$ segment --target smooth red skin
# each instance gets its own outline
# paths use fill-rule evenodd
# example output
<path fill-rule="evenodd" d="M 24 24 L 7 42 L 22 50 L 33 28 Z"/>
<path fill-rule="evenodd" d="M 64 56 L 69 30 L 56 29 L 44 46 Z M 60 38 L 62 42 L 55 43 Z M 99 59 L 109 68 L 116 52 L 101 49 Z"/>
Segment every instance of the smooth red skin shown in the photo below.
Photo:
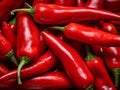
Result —
<path fill-rule="evenodd" d="M 64 6 L 75 6 L 76 0 L 55 0 L 54 4 Z"/>
<path fill-rule="evenodd" d="M 120 3 L 120 0 L 106 0 L 106 9 L 110 10 L 111 11 L 119 11 L 120 9 L 120 5 L 119 7 Z"/>
<path fill-rule="evenodd" d="M 17 0 L 8 0 L 10 1 L 6 0 L 1 0 L 0 3 L 0 12 L 1 10 L 0 15 L 0 24 L 4 21 L 5 21 L 9 20 L 11 16 L 10 11 L 11 13 L 11 10 L 18 8 L 19 8 L 23 5 L 26 0 L 19 0 L 21 1 Z M 19 3 L 18 4 L 18 2 L 19 2 Z"/>
<path fill-rule="evenodd" d="M 85 5 L 85 4 L 84 0 L 77 0 L 76 6 L 80 7 Z"/>
<path fill-rule="evenodd" d="M 94 85 L 94 89 L 97 90 L 112 90 L 110 89 L 115 90 L 113 89 L 110 87 L 109 87 L 106 85 L 104 80 L 100 78 L 97 78 L 95 81 Z"/>
<path fill-rule="evenodd" d="M 8 68 L 4 65 L 1 63 L 0 64 L 0 76 L 4 75 L 10 72 L 10 70 L 8 70 Z"/>
<path fill-rule="evenodd" d="M 54 0 L 33 0 L 32 6 L 35 6 L 36 4 L 43 3 L 49 4 L 53 3 Z"/>
<path fill-rule="evenodd" d="M 85 3 L 85 7 L 93 8 L 100 9 L 104 9 L 104 8 L 106 4 L 106 2 L 105 4 L 106 0 L 87 0 L 86 5 Z"/>
<path fill-rule="evenodd" d="M 16 36 L 14 32 L 6 22 L 3 22 L 2 25 L 2 34 L 8 39 L 14 49 L 16 46 Z"/>
<path fill-rule="evenodd" d="M 17 31 L 17 25 L 16 24 L 8 23 L 7 23 L 10 28 L 16 33 Z"/>
<path fill-rule="evenodd" d="M 78 55 L 77 51 L 67 44 L 61 40 L 57 37 L 51 34 L 45 33 L 47 32 L 42 32 L 43 37 L 45 41 L 49 47 L 55 54 L 60 60 L 64 67 L 69 77 L 75 85 L 76 87 L 81 89 L 82 88 L 86 88 L 88 87 L 93 83 L 94 79 L 91 73 L 86 66 L 83 60 L 79 54 Z"/>
<path fill-rule="evenodd" d="M 86 60 L 86 64 L 89 69 L 92 73 L 95 79 L 99 78 L 103 80 L 104 80 L 105 85 L 112 88 L 112 90 L 116 90 L 116 89 L 112 81 L 113 80 L 111 80 L 106 68 L 105 67 L 103 60 L 99 57 L 95 57 L 95 58 L 90 60 Z"/>
<path fill-rule="evenodd" d="M 78 22 L 90 20 L 120 20 L 120 15 L 119 15 L 115 13 L 104 10 L 90 8 L 84 7 L 80 7 L 82 8 L 78 7 L 63 6 L 52 4 L 37 4 L 35 7 L 34 16 L 33 14 L 34 18 L 34 19 L 37 23 L 42 24 L 53 24 L 51 25 L 66 24 L 72 22 Z"/>
<path fill-rule="evenodd" d="M 21 70 L 21 78 L 26 78 L 34 76 L 40 74 L 49 70 L 54 66 L 55 66 L 57 62 L 56 61 L 56 57 L 49 51 L 46 52 L 46 53 L 39 57 L 36 61 L 32 63 L 32 65 L 25 67 Z M 17 70 L 13 70 L 15 71 L 12 71 L 9 73 L 1 77 L 0 78 L 0 82 L 10 79 L 16 79 L 17 77 Z"/>
<path fill-rule="evenodd" d="M 5 56 L 12 50 L 12 46 L 10 42 L 0 33 L 0 56 L 6 57 Z"/>
<path fill-rule="evenodd" d="M 24 12 L 19 12 L 17 15 L 16 19 L 17 21 L 17 54 L 18 58 L 23 57 L 21 56 L 25 57 L 24 56 L 30 59 L 31 60 L 35 60 L 39 55 L 43 53 L 42 48 L 40 42 L 40 34 L 38 29 L 31 16 L 28 14 Z"/>
<path fill-rule="evenodd" d="M 26 89 L 37 89 L 41 90 L 46 89 L 44 90 L 49 89 L 65 89 L 72 88 L 73 86 L 71 82 L 64 72 L 60 72 L 61 71 L 57 72 L 48 72 L 44 74 L 42 74 L 36 77 L 30 78 L 26 80 L 23 80 L 23 84 L 20 86 L 17 85 L 17 80 L 13 79 L 14 80 L 8 80 L 0 83 L 0 88 L 11 88 L 15 89 L 13 88 Z"/>
<path fill-rule="evenodd" d="M 103 46 L 120 46 L 120 36 L 112 34 L 102 31 L 98 29 L 97 29 L 87 26 L 81 24 L 71 23 L 67 25 L 64 31 L 65 36 L 70 39 L 77 40 L 83 43 L 94 45 Z"/>

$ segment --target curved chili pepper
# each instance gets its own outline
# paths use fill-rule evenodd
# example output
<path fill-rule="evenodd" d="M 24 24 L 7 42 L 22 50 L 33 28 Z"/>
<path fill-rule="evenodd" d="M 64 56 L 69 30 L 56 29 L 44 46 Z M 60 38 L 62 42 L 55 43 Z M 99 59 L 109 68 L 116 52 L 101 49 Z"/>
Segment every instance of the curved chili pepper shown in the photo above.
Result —
<path fill-rule="evenodd" d="M 55 1 L 53 0 L 34 0 L 32 4 L 32 6 L 36 6 L 34 5 L 41 3 L 51 4 Z"/>
<path fill-rule="evenodd" d="M 76 0 L 55 0 L 54 4 L 64 6 L 75 6 L 76 1 L 75 3 Z"/>
<path fill-rule="evenodd" d="M 103 9 L 104 8 L 106 3 L 105 4 L 105 0 L 87 0 L 86 4 L 85 5 L 86 7 L 93 8 L 97 8 L 95 9 L 99 8 L 97 9 Z"/>
<path fill-rule="evenodd" d="M 60 72 L 48 72 L 44 74 L 42 74 L 36 77 L 30 78 L 26 80 L 23 80 L 23 84 L 22 85 L 18 87 L 16 84 L 16 80 L 15 79 L 11 80 L 3 81 L 5 82 L 0 83 L 0 88 L 10 88 L 12 89 L 17 88 L 21 90 L 22 89 L 37 89 L 41 90 L 42 88 L 42 90 L 46 89 L 44 90 L 49 89 L 56 89 L 54 90 L 59 89 L 69 89 L 73 87 L 72 83 L 71 82 L 64 72 L 58 71 Z"/>
<path fill-rule="evenodd" d="M 16 46 L 16 36 L 14 32 L 6 22 L 2 22 L 2 34 L 8 39 L 12 46 L 12 48 L 15 48 Z"/>
<path fill-rule="evenodd" d="M 27 9 L 28 8 L 24 9 L 18 9 L 12 10 L 11 14 L 14 14 L 14 12 L 22 11 L 31 13 L 32 15 L 33 13 L 33 17 L 36 22 L 40 24 L 50 24 L 54 25 L 59 24 L 66 24 L 72 22 L 78 22 L 90 20 L 120 20 L 120 15 L 115 13 L 104 10 L 90 8 L 84 7 L 70 7 L 51 4 L 36 4 L 38 5 L 34 6 L 34 8 L 30 6 L 29 7 L 31 8 Z"/>
<path fill-rule="evenodd" d="M 76 6 L 80 6 L 79 7 L 86 5 L 85 4 L 84 0 L 77 0 Z"/>
<path fill-rule="evenodd" d="M 118 46 L 119 48 L 120 44 L 120 36 L 112 34 L 102 31 L 98 29 L 92 28 L 92 27 L 79 24 L 75 23 L 71 23 L 67 25 L 68 26 L 62 27 L 56 26 L 50 27 L 56 29 L 63 31 L 64 31 L 64 33 L 67 38 L 77 40 L 84 43 L 93 45 L 104 46 Z"/>
<path fill-rule="evenodd" d="M 17 0 L 8 0 L 10 1 L 6 0 L 1 0 L 0 3 L 0 12 L 1 10 L 0 15 L 0 24 L 4 21 L 6 21 L 10 19 L 11 15 L 10 14 L 11 10 L 18 8 L 20 8 L 26 0 L 19 0 L 21 1 Z M 19 2 L 19 3 L 18 4 L 18 2 Z"/>
<path fill-rule="evenodd" d="M 106 0 L 106 9 L 112 11 L 119 11 L 120 9 L 120 5 L 119 7 L 120 3 L 120 0 Z"/>
<path fill-rule="evenodd" d="M 104 85 L 110 88 L 112 89 L 110 90 L 116 90 L 116 89 L 112 81 L 113 80 L 111 80 L 106 68 L 104 63 L 102 59 L 102 58 L 99 57 L 94 55 L 90 52 L 90 48 L 86 45 L 87 55 L 86 59 L 84 60 L 86 60 L 86 64 L 88 68 L 89 68 L 93 75 L 95 79 L 95 83 L 96 81 L 96 79 L 100 79 L 104 81 Z M 102 90 L 103 87 L 101 87 L 101 90 Z"/>
<path fill-rule="evenodd" d="M 26 67 L 21 70 L 21 78 L 26 78 L 34 76 L 40 74 L 49 70 L 55 66 L 57 62 L 57 59 L 53 53 L 52 54 L 49 50 L 41 56 L 34 62 L 33 61 L 32 65 Z M 0 82 L 5 81 L 11 79 L 16 79 L 17 77 L 17 70 L 13 70 L 15 71 L 12 71 L 5 75 L 1 77 L 0 78 Z"/>
<path fill-rule="evenodd" d="M 8 68 L 4 65 L 1 63 L 0 64 L 0 76 L 4 75 L 10 72 L 10 70 L 8 70 Z"/>
<path fill-rule="evenodd" d="M 14 64 L 18 65 L 17 61 L 14 55 L 13 49 L 11 44 L 0 32 L 0 56 L 9 58 Z"/>
<path fill-rule="evenodd" d="M 94 79 L 91 73 L 86 66 L 80 55 L 71 47 L 67 44 L 55 36 L 51 34 L 45 33 L 47 32 L 42 32 L 43 37 L 49 47 L 55 54 L 60 60 L 63 65 L 65 69 L 65 70 L 70 78 L 76 86 L 76 87 L 81 89 L 85 88 L 83 89 L 87 88 L 93 83 Z"/>
<path fill-rule="evenodd" d="M 34 60 L 37 59 L 40 54 L 44 52 L 40 50 L 42 50 L 42 47 L 40 47 L 40 34 L 38 29 L 36 25 L 30 16 L 30 15 L 24 12 L 19 12 L 17 15 L 16 19 L 17 21 L 17 29 L 18 27 L 17 32 L 17 55 L 20 60 L 20 64 L 18 66 L 18 84 L 22 84 L 21 80 L 20 79 L 20 71 L 23 66 L 29 62 Z"/>

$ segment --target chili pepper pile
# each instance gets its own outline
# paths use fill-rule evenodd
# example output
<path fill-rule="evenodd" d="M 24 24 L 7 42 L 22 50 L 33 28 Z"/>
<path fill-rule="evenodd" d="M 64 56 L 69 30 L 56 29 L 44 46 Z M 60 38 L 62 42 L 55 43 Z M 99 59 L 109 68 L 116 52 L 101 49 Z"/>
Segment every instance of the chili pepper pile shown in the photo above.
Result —
<path fill-rule="evenodd" d="M 120 90 L 120 34 L 120 0 L 8 0 L 1 0 L 0 3 L 0 57 L 0 90 L 10 89 L 15 90 L 28 90 L 26 89 L 41 90 L 47 89 L 58 90 L 65 89 L 69 90 L 73 89 L 78 90 Z"/>

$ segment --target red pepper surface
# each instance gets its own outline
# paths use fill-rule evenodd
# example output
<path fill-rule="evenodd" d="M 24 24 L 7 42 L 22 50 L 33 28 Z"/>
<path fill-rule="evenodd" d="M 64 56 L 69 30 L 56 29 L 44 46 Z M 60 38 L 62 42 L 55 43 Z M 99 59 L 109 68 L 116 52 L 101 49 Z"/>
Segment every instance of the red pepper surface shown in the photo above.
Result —
<path fill-rule="evenodd" d="M 4 21 L 5 21 L 9 20 L 11 16 L 10 12 L 12 11 L 10 10 L 16 9 L 21 7 L 26 0 L 1 0 L 0 3 L 0 12 L 1 10 L 0 15 L 0 24 Z M 18 2 L 19 2 L 19 3 L 18 4 Z"/>
<path fill-rule="evenodd" d="M 100 9 L 104 9 L 104 8 L 106 4 L 106 2 L 105 4 L 106 0 L 87 0 L 86 4 L 84 5 L 87 7 L 91 8 L 95 8 L 98 9 L 96 8 Z"/>
<path fill-rule="evenodd" d="M 80 6 L 79 7 L 86 5 L 85 4 L 84 0 L 77 0 L 76 5 L 76 6 Z"/>
<path fill-rule="evenodd" d="M 8 68 L 4 65 L 1 63 L 0 64 L 0 76 L 4 75 L 10 72 L 10 70 L 8 70 Z"/>
<path fill-rule="evenodd" d="M 41 56 L 34 62 L 30 65 L 26 67 L 21 70 L 21 77 L 22 79 L 25 78 L 31 77 L 37 75 L 38 75 L 49 70 L 55 66 L 57 62 L 57 59 L 53 53 L 52 54 L 49 50 Z M 0 82 L 5 81 L 11 79 L 16 79 L 17 77 L 17 70 L 13 70 L 15 71 L 12 71 L 5 75 L 1 77 L 0 78 Z"/>
<path fill-rule="evenodd" d="M 41 3 L 51 4 L 55 1 L 53 0 L 34 0 L 32 4 L 32 6 L 36 6 L 34 5 Z"/>
<path fill-rule="evenodd" d="M 19 12 L 17 15 L 16 19 L 17 21 L 17 56 L 20 60 L 20 64 L 18 66 L 18 84 L 22 84 L 21 80 L 20 79 L 20 71 L 22 67 L 26 64 L 31 61 L 36 60 L 41 53 L 42 52 L 43 54 L 43 51 L 41 51 L 42 46 L 41 48 L 40 45 L 40 34 L 38 29 L 36 25 L 30 15 L 24 12 Z"/>
<path fill-rule="evenodd" d="M 90 52 L 90 48 L 87 46 L 86 45 L 87 52 L 87 56 L 85 60 L 86 60 L 86 64 L 88 68 L 89 68 L 93 75 L 95 79 L 95 83 L 97 79 L 100 79 L 104 81 L 104 85 L 110 88 L 112 89 L 110 90 L 116 90 L 116 89 L 108 73 L 104 63 L 101 57 L 96 56 L 94 55 Z M 102 90 L 103 87 L 101 87 L 101 90 Z"/>
<path fill-rule="evenodd" d="M 120 0 L 106 0 L 106 9 L 112 11 L 119 11 L 120 9 L 120 5 L 119 7 L 120 3 Z"/>
<path fill-rule="evenodd" d="M 0 54 L 1 58 L 7 57 L 8 58 L 15 64 L 18 65 L 17 61 L 14 55 L 13 49 L 11 44 L 0 32 Z"/>
<path fill-rule="evenodd" d="M 64 6 L 75 6 L 76 0 L 55 0 L 55 3 L 53 4 Z"/>
<path fill-rule="evenodd" d="M 76 7 L 64 6 L 52 4 L 37 4 L 32 8 L 31 6 L 28 10 L 27 8 L 25 9 L 16 9 L 11 11 L 11 14 L 14 14 L 14 12 L 22 11 L 31 13 L 32 15 L 33 13 L 33 17 L 36 22 L 40 24 L 53 24 L 51 25 L 66 24 L 72 22 L 78 22 L 92 20 L 120 20 L 120 15 L 115 13 L 104 10 L 90 8 L 84 7 Z"/>
<path fill-rule="evenodd" d="M 8 39 L 12 46 L 12 48 L 15 48 L 16 46 L 16 37 L 15 32 L 10 28 L 12 27 L 8 26 L 10 25 L 5 22 L 2 22 L 2 34 Z"/>
<path fill-rule="evenodd" d="M 37 89 L 41 90 L 56 89 L 54 90 L 58 89 L 56 90 L 61 89 L 69 89 L 73 87 L 73 86 L 71 82 L 64 72 L 59 71 L 57 72 L 48 72 L 44 74 L 42 74 L 38 76 L 32 78 L 26 79 L 28 80 L 23 80 L 23 85 L 22 85 L 18 87 L 17 83 L 16 85 L 16 80 L 14 79 L 8 80 L 0 83 L 0 89 L 2 88 L 6 89 L 5 88 L 9 89 L 8 88 L 12 89 L 17 88 L 21 90 L 22 89 L 32 89 L 36 90 Z"/>
<path fill-rule="evenodd" d="M 65 27 L 60 27 L 58 26 L 50 27 L 56 29 L 63 31 L 64 31 L 65 36 L 70 39 L 77 40 L 84 43 L 93 45 L 104 46 L 118 46 L 119 48 L 120 44 L 120 36 L 118 35 L 111 34 L 107 32 L 102 31 L 98 29 L 93 28 L 89 26 L 87 26 L 80 24 L 75 23 L 71 23 L 69 24 Z"/>
<path fill-rule="evenodd" d="M 65 70 L 70 78 L 77 88 L 83 89 L 83 88 L 85 89 L 89 87 L 93 83 L 94 79 L 91 73 L 88 69 L 80 55 L 77 52 L 77 51 L 61 40 L 57 37 L 51 34 L 45 33 L 47 32 L 42 32 L 43 37 L 45 41 L 49 47 L 55 54 L 60 60 L 63 65 L 65 69 Z"/>

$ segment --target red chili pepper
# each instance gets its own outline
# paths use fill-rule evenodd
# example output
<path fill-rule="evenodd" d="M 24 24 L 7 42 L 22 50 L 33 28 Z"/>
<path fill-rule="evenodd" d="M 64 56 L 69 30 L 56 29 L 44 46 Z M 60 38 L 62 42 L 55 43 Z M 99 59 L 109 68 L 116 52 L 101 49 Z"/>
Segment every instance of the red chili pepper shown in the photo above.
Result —
<path fill-rule="evenodd" d="M 17 61 L 14 55 L 13 49 L 11 44 L 0 32 L 0 55 L 2 58 L 5 57 L 9 58 L 14 64 L 18 65 Z"/>
<path fill-rule="evenodd" d="M 77 5 L 75 5 L 80 7 L 85 5 L 85 4 L 84 0 L 77 0 Z"/>
<path fill-rule="evenodd" d="M 55 0 L 55 3 L 53 4 L 64 6 L 75 6 L 76 0 Z"/>
<path fill-rule="evenodd" d="M 120 3 L 120 0 L 106 0 L 106 6 L 107 10 L 114 11 L 119 11 L 120 9 L 120 5 L 119 7 Z"/>
<path fill-rule="evenodd" d="M 68 26 L 62 27 L 56 26 L 50 27 L 56 29 L 63 31 L 64 31 L 64 33 L 67 38 L 77 40 L 84 43 L 93 45 L 104 46 L 120 46 L 120 36 L 112 34 L 102 31 L 98 29 L 92 28 L 92 27 L 79 24 L 75 23 L 71 23 L 67 25 Z"/>
<path fill-rule="evenodd" d="M 2 34 L 8 39 L 12 46 L 12 48 L 15 48 L 16 46 L 16 36 L 14 32 L 6 22 L 2 22 Z"/>
<path fill-rule="evenodd" d="M 87 0 L 86 5 L 84 6 L 91 8 L 95 8 L 98 9 L 96 8 L 100 9 L 104 9 L 106 2 L 105 4 L 106 0 Z"/>
<path fill-rule="evenodd" d="M 63 6 L 51 4 L 36 4 L 36 6 L 34 6 L 34 8 L 30 6 L 29 7 L 31 8 L 27 9 L 28 8 L 24 9 L 18 9 L 12 10 L 11 14 L 14 14 L 14 12 L 22 11 L 31 13 L 32 15 L 33 13 L 33 17 L 36 22 L 40 24 L 50 24 L 54 25 L 59 24 L 66 24 L 72 22 L 78 22 L 90 20 L 120 20 L 120 15 L 115 13 L 104 10 L 90 8 L 84 7 L 77 7 Z"/>
<path fill-rule="evenodd" d="M 26 79 L 28 80 L 23 80 L 23 84 L 22 85 L 18 87 L 17 83 L 16 85 L 16 80 L 14 79 L 5 81 L 0 83 L 0 88 L 4 88 L 5 90 L 5 88 L 9 89 L 8 88 L 12 89 L 17 88 L 21 90 L 22 89 L 32 89 L 36 90 L 37 89 L 41 90 L 52 89 L 58 90 L 59 89 L 69 89 L 73 87 L 73 85 L 69 79 L 64 72 L 58 71 L 60 72 L 48 72 L 44 74 L 42 74 L 38 76 L 32 78 Z"/>
<path fill-rule="evenodd" d="M 0 24 L 4 21 L 5 21 L 9 20 L 11 15 L 10 14 L 11 10 L 16 9 L 21 7 L 26 0 L 19 0 L 21 1 L 17 0 L 8 0 L 10 1 L 6 0 L 1 0 L 0 3 L 0 12 L 1 10 L 0 15 Z M 18 2 L 19 2 L 19 3 L 18 4 Z"/>
<path fill-rule="evenodd" d="M 32 6 L 36 6 L 34 5 L 41 3 L 51 4 L 55 1 L 53 0 L 33 0 Z"/>
<path fill-rule="evenodd" d="M 42 52 L 43 54 L 43 51 L 41 51 L 42 49 L 42 47 L 40 47 L 40 34 L 38 29 L 36 25 L 32 19 L 30 15 L 24 12 L 19 12 L 17 15 L 17 19 L 16 17 L 17 23 L 17 55 L 20 60 L 20 64 L 18 66 L 18 84 L 21 84 L 22 83 L 20 79 L 20 71 L 22 67 L 26 64 L 31 61 L 36 60 L 41 53 Z"/>
<path fill-rule="evenodd" d="M 22 79 L 25 78 L 31 77 L 37 75 L 38 75 L 49 70 L 55 66 L 57 62 L 57 59 L 54 54 L 53 54 L 49 51 L 46 52 L 46 53 L 39 57 L 36 61 L 32 63 L 32 65 L 26 67 L 21 70 L 21 77 Z M 0 82 L 5 81 L 11 79 L 16 79 L 17 77 L 17 70 L 13 70 L 15 71 L 12 71 L 5 75 L 1 77 L 0 78 Z"/>
<path fill-rule="evenodd" d="M 84 89 L 89 87 L 93 83 L 94 79 L 90 71 L 89 71 L 81 57 L 77 52 L 77 51 L 61 40 L 55 36 L 51 34 L 45 33 L 47 32 L 42 32 L 43 37 L 49 47 L 55 54 L 59 58 L 65 69 L 65 70 L 70 78 L 76 86 L 76 87 L 81 89 L 85 88 Z"/>
<path fill-rule="evenodd" d="M 101 78 L 99 79 L 104 80 L 104 85 L 110 88 L 112 89 L 110 90 L 116 90 L 116 89 L 112 81 L 113 80 L 111 80 L 106 68 L 104 63 L 102 59 L 102 58 L 99 57 L 94 55 L 90 52 L 90 48 L 86 45 L 87 55 L 86 59 L 84 60 L 86 60 L 86 64 L 92 73 L 95 79 L 95 83 L 97 78 L 98 79 Z M 102 90 L 103 87 L 101 87 L 101 90 Z"/>
<path fill-rule="evenodd" d="M 8 70 L 8 68 L 4 65 L 1 63 L 0 64 L 0 76 L 4 75 L 10 72 L 10 70 Z"/>

